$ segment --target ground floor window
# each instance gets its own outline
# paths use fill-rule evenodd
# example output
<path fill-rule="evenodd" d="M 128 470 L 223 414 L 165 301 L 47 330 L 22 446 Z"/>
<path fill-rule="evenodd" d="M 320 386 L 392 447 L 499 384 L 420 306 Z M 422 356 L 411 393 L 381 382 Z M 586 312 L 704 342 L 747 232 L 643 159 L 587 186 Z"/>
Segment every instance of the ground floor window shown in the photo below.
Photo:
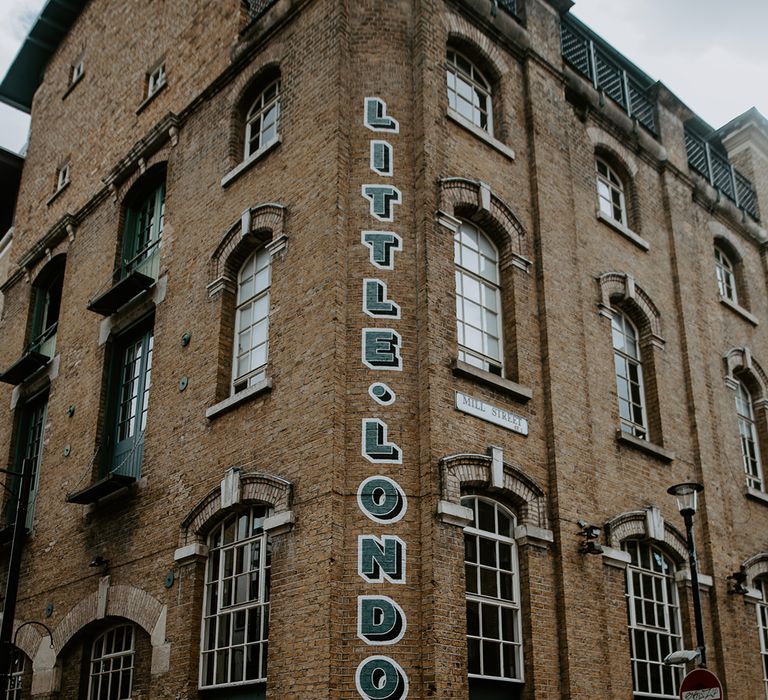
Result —
<path fill-rule="evenodd" d="M 632 559 L 627 569 L 626 592 L 632 663 L 634 700 L 661 698 L 677 699 L 679 694 L 680 671 L 678 667 L 664 666 L 663 660 L 668 654 L 681 648 L 681 625 L 674 564 L 660 549 L 648 543 L 629 539 L 623 546 Z"/>
<path fill-rule="evenodd" d="M 132 688 L 134 664 L 134 627 L 129 624 L 122 624 L 111 628 L 94 640 L 91 652 L 88 700 L 130 700 Z"/>
<path fill-rule="evenodd" d="M 513 699 L 522 687 L 523 675 L 520 603 L 519 572 L 514 534 L 515 516 L 500 504 L 492 500 L 474 496 L 461 499 L 462 505 L 473 510 L 473 521 L 464 529 L 468 668 L 471 700 L 493 700 L 497 698 Z"/>

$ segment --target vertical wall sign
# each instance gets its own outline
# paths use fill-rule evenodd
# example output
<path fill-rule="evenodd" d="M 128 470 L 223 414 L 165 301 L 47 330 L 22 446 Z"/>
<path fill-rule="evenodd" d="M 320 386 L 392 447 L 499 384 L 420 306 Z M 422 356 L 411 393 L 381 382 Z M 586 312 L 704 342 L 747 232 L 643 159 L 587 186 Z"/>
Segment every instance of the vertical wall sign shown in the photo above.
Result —
<path fill-rule="evenodd" d="M 395 600 L 376 591 L 375 586 L 382 583 L 405 584 L 407 575 L 407 543 L 394 534 L 369 532 L 358 536 L 357 574 L 371 587 L 371 594 L 358 596 L 357 617 L 357 634 L 367 645 L 378 648 L 396 645 L 406 633 L 407 619 L 405 611 Z M 359 695 L 366 700 L 403 700 L 408 696 L 409 682 L 404 669 L 390 656 L 376 654 L 367 657 L 356 667 L 355 684 Z M 408 504 L 406 494 L 397 482 L 389 476 L 378 474 L 364 479 L 358 487 L 357 501 L 360 511 L 381 529 L 391 527 L 405 516 Z M 374 372 L 403 370 L 402 341 L 397 329 L 388 327 L 363 327 L 361 338 L 361 360 L 363 365 Z M 403 451 L 389 436 L 389 424 L 377 417 L 372 416 L 361 419 L 361 456 L 370 463 L 383 465 L 403 463 Z M 362 279 L 362 312 L 366 318 L 366 324 L 388 323 L 401 319 L 401 306 L 390 296 L 386 280 L 371 276 Z M 360 242 L 369 249 L 370 264 L 377 270 L 395 270 L 395 253 L 403 250 L 402 239 L 395 232 L 379 230 L 362 230 Z M 403 194 L 395 185 L 380 181 L 361 185 L 361 196 L 367 200 L 370 217 L 378 221 L 393 222 Z M 391 134 L 399 134 L 399 122 L 387 113 L 387 104 L 377 96 L 364 99 L 363 123 L 368 130 Z M 391 178 L 394 173 L 394 148 L 389 141 L 370 139 L 370 171 L 377 176 Z M 368 388 L 369 397 L 380 406 L 392 406 L 398 400 L 395 391 L 381 381 L 373 381 Z"/>

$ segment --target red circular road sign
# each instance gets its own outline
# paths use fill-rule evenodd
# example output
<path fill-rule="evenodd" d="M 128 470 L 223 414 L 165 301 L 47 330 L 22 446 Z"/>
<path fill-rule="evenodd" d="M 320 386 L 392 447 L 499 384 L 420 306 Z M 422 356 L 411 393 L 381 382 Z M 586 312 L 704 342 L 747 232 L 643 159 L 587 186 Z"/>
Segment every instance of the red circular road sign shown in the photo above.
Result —
<path fill-rule="evenodd" d="M 680 696 L 681 700 L 723 700 L 724 697 L 721 684 L 717 677 L 711 672 L 705 669 L 695 669 L 686 675 L 680 687 Z"/>

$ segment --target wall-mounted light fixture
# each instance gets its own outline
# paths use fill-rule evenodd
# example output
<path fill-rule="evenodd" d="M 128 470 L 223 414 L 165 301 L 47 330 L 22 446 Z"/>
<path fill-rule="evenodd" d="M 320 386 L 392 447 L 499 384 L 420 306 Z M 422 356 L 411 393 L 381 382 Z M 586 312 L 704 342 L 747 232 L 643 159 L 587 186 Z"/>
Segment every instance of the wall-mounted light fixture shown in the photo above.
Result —
<path fill-rule="evenodd" d="M 727 591 L 732 594 L 745 595 L 750 591 L 746 586 L 747 574 L 743 567 L 737 571 L 728 576 L 727 579 L 732 582 L 732 586 Z"/>
<path fill-rule="evenodd" d="M 579 552 L 583 554 L 603 554 L 603 547 L 597 541 L 601 534 L 601 530 L 598 526 L 590 525 L 585 521 L 579 520 L 577 523 L 581 529 L 579 534 L 584 538 L 579 547 Z"/>

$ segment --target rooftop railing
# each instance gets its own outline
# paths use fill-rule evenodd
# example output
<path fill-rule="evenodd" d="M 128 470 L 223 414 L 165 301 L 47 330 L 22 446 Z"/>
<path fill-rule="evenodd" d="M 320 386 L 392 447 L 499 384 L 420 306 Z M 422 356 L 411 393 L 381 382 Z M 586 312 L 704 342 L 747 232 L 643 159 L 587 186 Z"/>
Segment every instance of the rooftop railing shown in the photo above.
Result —
<path fill-rule="evenodd" d="M 519 16 L 518 15 L 517 6 L 517 0 L 498 0 L 498 5 L 504 10 L 508 13 L 515 17 Z"/>
<path fill-rule="evenodd" d="M 647 78 L 637 68 L 635 72 L 617 61 L 607 46 L 596 40 L 580 28 L 570 16 L 564 16 L 561 25 L 561 49 L 563 58 L 579 72 L 591 81 L 595 89 L 603 92 L 622 107 L 630 117 L 636 118 L 639 123 L 655 136 L 658 132 L 654 102 L 647 95 L 647 90 L 650 85 Z"/>
<path fill-rule="evenodd" d="M 252 22 L 260 18 L 272 5 L 276 4 L 277 0 L 245 0 L 245 3 L 248 9 L 249 17 Z"/>
<path fill-rule="evenodd" d="M 757 221 L 760 220 L 756 193 L 751 181 L 742 174 L 729 162 L 728 157 L 692 130 L 686 126 L 684 134 L 689 167 L 707 179 L 709 183 L 726 197 L 735 203 L 737 207 L 744 211 Z"/>

